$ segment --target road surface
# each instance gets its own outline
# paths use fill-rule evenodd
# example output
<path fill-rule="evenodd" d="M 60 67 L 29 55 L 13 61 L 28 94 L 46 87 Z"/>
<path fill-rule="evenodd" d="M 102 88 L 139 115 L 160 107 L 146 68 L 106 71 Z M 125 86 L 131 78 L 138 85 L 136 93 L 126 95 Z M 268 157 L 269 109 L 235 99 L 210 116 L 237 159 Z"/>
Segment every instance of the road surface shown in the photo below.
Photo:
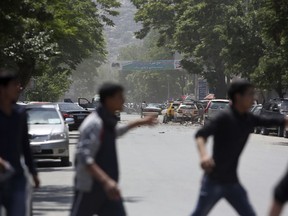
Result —
<path fill-rule="evenodd" d="M 198 127 L 175 124 L 164 125 L 162 124 L 154 128 L 142 127 L 132 131 L 118 140 L 118 146 L 121 174 L 121 187 L 127 211 L 129 216 L 188 216 L 194 207 L 197 200 L 202 173 L 199 167 L 199 160 L 193 136 Z M 270 136 L 252 135 L 241 159 L 239 172 L 241 181 L 249 192 L 249 196 L 259 216 L 267 215 L 273 187 L 286 169 L 288 164 L 288 139 Z M 53 216 L 69 215 L 73 194 L 72 184 L 74 175 L 72 167 L 61 167 L 58 161 L 42 161 L 38 163 L 42 185 L 41 189 L 34 193 L 34 215 Z M 223 199 L 211 212 L 210 216 L 230 216 L 237 215 Z M 74 155 L 78 132 L 72 132 L 70 136 L 70 153 Z M 137 117 L 132 115 L 122 115 L 122 124 Z M 287 211 L 282 215 L 288 215 Z"/>

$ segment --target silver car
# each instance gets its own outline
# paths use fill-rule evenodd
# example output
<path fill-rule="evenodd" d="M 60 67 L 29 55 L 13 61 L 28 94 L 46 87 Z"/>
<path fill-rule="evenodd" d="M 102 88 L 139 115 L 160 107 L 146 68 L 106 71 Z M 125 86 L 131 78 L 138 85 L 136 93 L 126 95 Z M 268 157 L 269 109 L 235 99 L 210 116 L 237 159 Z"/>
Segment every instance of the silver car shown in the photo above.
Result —
<path fill-rule="evenodd" d="M 208 104 L 205 111 L 205 119 L 204 124 L 205 124 L 210 120 L 214 118 L 217 114 L 223 110 L 227 109 L 229 106 L 230 102 L 229 100 L 221 99 L 213 99 L 215 100 L 211 100 Z"/>
<path fill-rule="evenodd" d="M 56 109 L 55 105 L 29 105 L 25 108 L 27 109 L 29 130 L 29 135 L 31 147 L 33 154 L 34 158 L 41 159 L 61 159 L 61 164 L 64 166 L 69 166 L 70 163 L 69 158 L 69 135 L 68 124 L 73 124 L 75 119 L 68 118 L 64 120 L 60 112 Z"/>

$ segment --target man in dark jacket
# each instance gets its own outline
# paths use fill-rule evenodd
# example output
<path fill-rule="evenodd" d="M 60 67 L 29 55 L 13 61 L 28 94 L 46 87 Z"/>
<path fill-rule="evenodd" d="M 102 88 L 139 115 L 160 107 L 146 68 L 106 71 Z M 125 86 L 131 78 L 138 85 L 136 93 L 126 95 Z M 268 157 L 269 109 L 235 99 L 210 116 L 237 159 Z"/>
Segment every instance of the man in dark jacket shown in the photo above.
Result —
<path fill-rule="evenodd" d="M 118 185 L 119 177 L 119 173 L 116 146 L 116 138 L 124 134 L 133 128 L 143 125 L 154 125 L 156 122 L 154 117 L 148 117 L 128 124 L 123 126 L 117 126 L 117 119 L 114 113 L 123 109 L 124 102 L 123 87 L 117 84 L 107 83 L 100 88 L 99 92 L 101 105 L 97 109 L 97 110 L 87 117 L 80 127 L 80 138 L 77 146 L 76 159 L 76 167 L 75 196 L 71 216 L 90 216 L 94 215 L 103 216 L 126 216 L 120 191 Z"/>
<path fill-rule="evenodd" d="M 26 206 L 27 200 L 27 181 L 21 161 L 22 156 L 24 157 L 25 163 L 29 171 L 32 176 L 36 187 L 39 187 L 39 181 L 36 170 L 34 165 L 29 142 L 27 120 L 25 109 L 15 105 L 19 95 L 20 86 L 15 73 L 7 69 L 0 69 L 0 171 L 2 176 L 9 172 L 10 172 L 10 178 L 2 180 L 0 183 L 0 208 L 3 206 L 6 210 L 8 216 L 26 216 L 27 211 Z"/>
<path fill-rule="evenodd" d="M 284 127 L 288 120 L 283 117 L 275 118 L 265 118 L 260 116 L 256 116 L 250 113 L 250 109 L 254 102 L 254 88 L 248 81 L 241 80 L 232 83 L 228 91 L 228 95 L 232 103 L 228 110 L 222 112 L 196 133 L 196 140 L 200 156 L 200 160 L 201 166 L 204 171 L 204 176 L 198 202 L 195 210 L 192 216 L 206 216 L 220 199 L 225 198 L 236 211 L 239 215 L 248 216 L 254 216 L 256 215 L 249 201 L 247 193 L 241 184 L 238 177 L 237 171 L 239 158 L 245 146 L 250 133 L 257 127 L 264 126 L 280 126 Z M 211 158 L 206 149 L 206 143 L 209 136 L 214 136 L 213 154 Z"/>

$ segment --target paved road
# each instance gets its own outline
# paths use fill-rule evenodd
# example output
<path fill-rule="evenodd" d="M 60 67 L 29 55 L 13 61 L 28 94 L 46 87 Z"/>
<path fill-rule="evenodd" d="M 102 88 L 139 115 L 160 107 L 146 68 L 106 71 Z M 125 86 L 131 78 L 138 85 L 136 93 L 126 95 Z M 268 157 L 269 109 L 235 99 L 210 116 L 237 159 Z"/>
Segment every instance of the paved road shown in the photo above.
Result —
<path fill-rule="evenodd" d="M 130 216 L 188 216 L 195 204 L 198 194 L 202 174 L 198 164 L 198 157 L 193 136 L 197 128 L 193 126 L 181 126 L 177 124 L 161 125 L 155 128 L 138 128 L 120 139 L 118 148 L 119 154 L 121 173 L 121 186 L 125 200 L 127 211 Z M 268 210 L 271 197 L 271 190 L 276 182 L 284 172 L 288 164 L 288 139 L 280 138 L 270 136 L 252 135 L 241 159 L 240 168 L 240 177 L 249 192 L 250 197 L 259 216 L 267 215 Z M 73 167 L 62 168 L 58 162 L 40 162 L 40 176 L 42 180 L 42 187 L 39 191 L 35 192 L 34 215 L 57 216 L 68 215 L 72 198 Z M 210 215 L 213 216 L 232 216 L 236 214 L 223 199 L 217 206 Z M 71 143 L 70 148 L 71 154 L 73 156 L 78 135 L 75 132 L 71 134 Z M 132 116 L 123 115 L 123 124 L 127 121 L 136 118 Z M 282 215 L 288 215 L 287 211 Z"/>

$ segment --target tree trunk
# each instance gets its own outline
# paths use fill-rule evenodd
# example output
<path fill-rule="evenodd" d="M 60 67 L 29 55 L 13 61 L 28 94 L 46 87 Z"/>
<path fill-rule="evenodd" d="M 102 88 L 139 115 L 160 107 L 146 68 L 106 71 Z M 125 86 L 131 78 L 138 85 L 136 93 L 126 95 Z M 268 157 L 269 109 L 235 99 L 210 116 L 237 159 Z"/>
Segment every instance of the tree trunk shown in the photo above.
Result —
<path fill-rule="evenodd" d="M 278 86 L 275 90 L 279 97 L 280 98 L 284 98 L 285 94 L 282 87 Z"/>
<path fill-rule="evenodd" d="M 219 60 L 215 65 L 216 74 L 215 93 L 216 98 L 220 98 L 222 99 L 227 98 L 227 90 L 226 75 L 224 73 L 225 67 L 222 61 L 223 60 Z"/>
<path fill-rule="evenodd" d="M 31 62 L 24 62 L 18 63 L 19 71 L 19 76 L 21 85 L 23 88 L 24 89 L 26 88 L 32 76 L 34 71 L 35 71 L 35 62 L 33 61 Z"/>
<path fill-rule="evenodd" d="M 227 98 L 227 89 L 226 78 L 224 74 L 225 73 L 218 73 L 217 82 L 216 80 L 215 87 L 215 94 L 216 98 L 224 99 Z"/>

